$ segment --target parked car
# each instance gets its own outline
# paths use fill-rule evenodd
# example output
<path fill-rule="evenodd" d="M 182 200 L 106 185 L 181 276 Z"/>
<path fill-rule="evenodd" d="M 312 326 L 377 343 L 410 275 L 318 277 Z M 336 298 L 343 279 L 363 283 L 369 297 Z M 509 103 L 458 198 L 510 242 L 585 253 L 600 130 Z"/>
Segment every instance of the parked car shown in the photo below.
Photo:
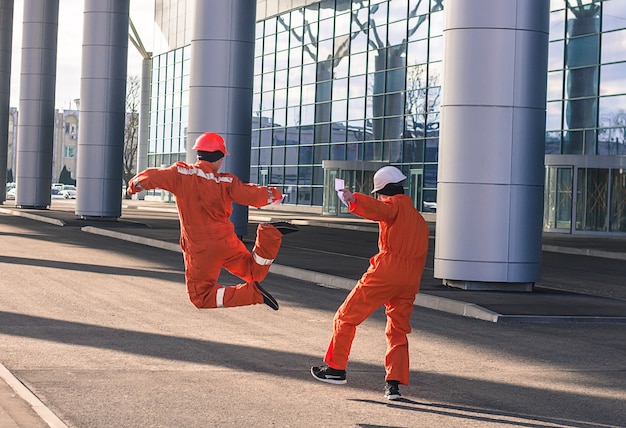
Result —
<path fill-rule="evenodd" d="M 6 200 L 15 200 L 16 198 L 16 196 L 17 188 L 14 186 L 7 190 L 6 195 Z"/>
<path fill-rule="evenodd" d="M 51 189 L 51 199 L 65 199 L 65 196 L 58 190 L 59 189 L 54 187 L 52 188 Z"/>
<path fill-rule="evenodd" d="M 60 188 L 60 192 L 64 197 L 66 199 L 76 199 L 76 193 L 77 195 L 76 187 L 73 185 L 63 185 L 61 189 Z"/>

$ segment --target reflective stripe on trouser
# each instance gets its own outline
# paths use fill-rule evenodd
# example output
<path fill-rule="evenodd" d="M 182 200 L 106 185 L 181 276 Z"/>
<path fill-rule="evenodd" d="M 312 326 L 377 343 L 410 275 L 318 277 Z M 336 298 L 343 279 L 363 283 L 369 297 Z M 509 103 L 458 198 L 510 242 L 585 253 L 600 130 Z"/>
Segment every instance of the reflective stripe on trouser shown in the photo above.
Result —
<path fill-rule="evenodd" d="M 255 262 L 253 256 L 237 236 L 233 235 L 217 241 L 195 242 L 191 243 L 181 237 L 181 246 L 184 255 L 187 290 L 191 301 L 197 308 L 209 308 L 242 306 L 263 303 L 263 297 L 252 282 L 261 282 L 268 273 L 271 264 L 262 265 Z M 265 226 L 259 225 L 253 253 L 265 260 L 273 260 L 277 255 L 282 239 L 282 234 L 272 226 Z M 217 281 L 222 267 L 246 282 L 235 286 L 222 287 Z"/>
<path fill-rule="evenodd" d="M 368 271 L 359 281 L 336 312 L 333 323 L 333 335 L 327 350 L 324 360 L 330 367 L 346 370 L 353 340 L 358 326 L 382 305 L 386 305 L 387 323 L 386 331 L 387 349 L 385 358 L 386 380 L 397 380 L 406 385 L 409 381 L 409 359 L 407 335 L 411 332 L 410 319 L 413 308 L 413 304 L 419 285 L 395 286 L 398 282 L 394 282 L 394 271 L 379 267 L 376 272 Z M 386 270 L 391 274 L 385 274 Z"/>

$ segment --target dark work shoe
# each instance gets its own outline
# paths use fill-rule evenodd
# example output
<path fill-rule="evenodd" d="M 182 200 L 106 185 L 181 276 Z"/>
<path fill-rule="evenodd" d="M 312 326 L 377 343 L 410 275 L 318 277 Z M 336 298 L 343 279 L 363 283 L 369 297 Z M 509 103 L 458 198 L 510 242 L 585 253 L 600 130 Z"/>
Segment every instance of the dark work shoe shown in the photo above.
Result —
<path fill-rule="evenodd" d="M 258 282 L 254 283 L 256 287 L 262 295 L 264 300 L 264 303 L 270 307 L 275 310 L 279 310 L 279 305 L 275 298 L 268 292 L 263 288 L 262 288 Z"/>
<path fill-rule="evenodd" d="M 314 378 L 320 381 L 328 383 L 337 384 L 347 384 L 346 375 L 346 371 L 342 370 L 334 369 L 326 365 L 324 366 L 317 366 L 311 367 L 311 373 Z"/>
<path fill-rule="evenodd" d="M 398 400 L 402 397 L 399 391 L 399 381 L 395 381 L 391 380 L 393 381 L 387 381 L 384 390 L 384 397 L 390 400 Z"/>
<path fill-rule="evenodd" d="M 278 221 L 274 222 L 271 222 L 267 224 L 274 226 L 276 228 L 280 231 L 282 235 L 285 235 L 291 233 L 297 232 L 299 229 L 298 227 L 291 223 L 283 221 Z"/>

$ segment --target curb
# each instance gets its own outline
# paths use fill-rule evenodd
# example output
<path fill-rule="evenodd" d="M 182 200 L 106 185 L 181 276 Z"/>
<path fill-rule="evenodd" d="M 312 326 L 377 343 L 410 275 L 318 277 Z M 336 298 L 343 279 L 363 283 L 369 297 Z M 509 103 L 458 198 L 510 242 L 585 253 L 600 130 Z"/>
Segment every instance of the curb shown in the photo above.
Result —
<path fill-rule="evenodd" d="M 35 394 L 31 391 L 10 372 L 5 366 L 0 363 L 0 379 L 4 381 L 18 396 L 28 403 L 31 407 L 50 428 L 68 428 L 68 426 L 60 419 L 37 398 Z"/>

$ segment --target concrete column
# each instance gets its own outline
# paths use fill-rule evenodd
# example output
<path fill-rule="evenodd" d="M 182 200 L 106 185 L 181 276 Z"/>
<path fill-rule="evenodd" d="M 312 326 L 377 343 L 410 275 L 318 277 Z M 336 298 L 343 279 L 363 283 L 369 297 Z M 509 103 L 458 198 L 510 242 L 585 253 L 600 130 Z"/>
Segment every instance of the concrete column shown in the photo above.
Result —
<path fill-rule="evenodd" d="M 80 122 L 77 153 L 77 193 L 76 214 L 83 218 L 102 219 L 119 218 L 121 214 L 123 171 L 123 159 L 129 20 L 129 0 L 85 0 L 80 99 Z"/>
<path fill-rule="evenodd" d="M 540 276 L 544 165 L 544 145 L 547 61 L 549 22 L 549 0 L 446 0 L 444 31 L 444 69 L 439 160 L 435 262 L 435 276 L 448 285 L 469 289 L 530 290 Z"/>
<path fill-rule="evenodd" d="M 44 209 L 50 206 L 52 175 L 52 157 L 54 133 L 54 110 L 56 75 L 56 61 L 59 1 L 53 0 L 43 2 L 38 0 L 24 0 L 19 112 L 17 148 L 17 169 L 16 180 L 17 186 L 16 207 Z"/>
<path fill-rule="evenodd" d="M 7 166 L 8 156 L 8 130 L 10 110 L 10 87 L 12 44 L 13 18 L 14 0 L 0 0 L 0 203 L 4 202 L 6 197 Z"/>
<path fill-rule="evenodd" d="M 149 58 L 144 58 L 142 62 L 141 90 L 139 116 L 139 127 L 137 153 L 137 172 L 142 171 L 148 167 L 149 123 L 150 117 L 149 108 L 151 85 L 151 63 L 152 65 L 151 53 Z M 142 191 L 135 195 L 135 199 L 144 200 L 146 193 Z"/>
<path fill-rule="evenodd" d="M 190 102 L 189 108 L 187 162 L 195 162 L 197 156 L 191 149 L 194 141 L 202 133 L 208 131 L 217 132 L 224 137 L 230 155 L 226 157 L 223 169 L 236 175 L 244 182 L 249 180 L 251 137 L 254 55 L 254 43 L 256 8 L 256 0 L 206 0 L 195 2 L 195 17 L 191 46 Z M 235 226 L 235 231 L 240 237 L 247 234 L 248 208 L 235 205 L 231 219 Z"/>

